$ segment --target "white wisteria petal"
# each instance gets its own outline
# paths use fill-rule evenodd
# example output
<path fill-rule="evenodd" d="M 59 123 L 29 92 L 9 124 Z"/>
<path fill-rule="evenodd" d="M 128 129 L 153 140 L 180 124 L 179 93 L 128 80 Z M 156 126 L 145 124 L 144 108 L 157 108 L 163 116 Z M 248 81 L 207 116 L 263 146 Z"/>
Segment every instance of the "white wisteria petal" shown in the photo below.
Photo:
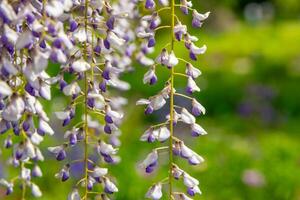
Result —
<path fill-rule="evenodd" d="M 179 23 L 175 25 L 174 28 L 174 33 L 178 32 L 182 32 L 184 35 L 187 31 L 187 26 L 182 24 L 181 22 L 177 22 Z"/>
<path fill-rule="evenodd" d="M 11 183 L 2 178 L 0 180 L 0 185 L 1 185 L 8 188 L 11 187 L 13 187 L 13 183 Z"/>
<path fill-rule="evenodd" d="M 129 90 L 131 86 L 130 85 L 130 84 L 126 82 L 119 79 L 116 75 L 112 75 L 112 76 L 108 83 L 112 86 L 119 89 L 120 90 L 124 91 Z"/>
<path fill-rule="evenodd" d="M 62 15 L 64 11 L 64 6 L 62 2 L 60 1 L 51 1 L 47 3 L 45 9 L 49 16 L 51 16 L 55 18 L 56 18 Z"/>
<path fill-rule="evenodd" d="M 207 132 L 198 124 L 195 123 L 191 125 L 191 127 L 192 131 L 198 134 L 199 135 L 207 135 Z"/>
<path fill-rule="evenodd" d="M 63 112 L 65 111 L 57 111 L 59 112 L 55 112 L 56 117 L 61 120 L 64 120 L 69 117 L 70 113 L 69 111 Z"/>
<path fill-rule="evenodd" d="M 106 168 L 95 167 L 92 173 L 93 177 L 101 177 L 107 174 L 108 173 L 108 169 Z"/>
<path fill-rule="evenodd" d="M 192 190 L 194 194 L 198 194 L 197 193 L 201 195 L 202 193 L 199 187 L 197 186 L 195 186 L 191 188 L 191 192 Z"/>
<path fill-rule="evenodd" d="M 39 128 L 44 132 L 50 134 L 48 135 L 53 135 L 54 133 L 53 129 L 52 129 L 48 123 L 42 119 L 40 119 L 39 122 Z"/>
<path fill-rule="evenodd" d="M 25 167 L 24 166 L 21 170 L 20 178 L 24 180 L 29 180 L 31 176 L 31 170 Z"/>
<path fill-rule="evenodd" d="M 152 97 L 150 101 L 152 102 L 150 103 L 154 110 L 157 110 L 161 108 L 165 105 L 166 101 L 162 95 L 158 95 L 154 96 L 153 99 Z"/>
<path fill-rule="evenodd" d="M 28 80 L 36 90 L 37 89 L 39 88 L 39 81 L 37 79 L 38 77 L 36 73 L 34 72 L 33 67 L 31 64 L 31 63 L 28 64 L 23 67 L 23 72 L 26 77 Z"/>
<path fill-rule="evenodd" d="M 42 97 L 46 99 L 47 100 L 51 100 L 51 89 L 50 85 L 44 82 L 42 82 L 40 86 L 40 88 L 39 92 L 41 96 Z"/>
<path fill-rule="evenodd" d="M 197 165 L 203 163 L 205 161 L 204 158 L 199 155 L 195 153 L 189 158 L 189 162 L 195 165 Z"/>
<path fill-rule="evenodd" d="M 201 71 L 193 66 L 191 65 L 193 64 L 188 63 L 186 66 L 186 71 L 185 71 L 187 75 L 192 77 L 194 79 L 198 78 L 202 73 Z"/>
<path fill-rule="evenodd" d="M 99 145 L 99 151 L 104 154 L 108 155 L 112 155 L 116 154 L 118 150 L 114 148 L 111 144 L 108 144 L 102 141 L 101 141 Z"/>
<path fill-rule="evenodd" d="M 78 94 L 81 90 L 80 87 L 77 82 L 74 82 L 68 85 L 63 88 L 63 92 L 66 96 L 70 96 Z"/>
<path fill-rule="evenodd" d="M 26 160 L 26 157 L 33 158 L 36 156 L 35 148 L 31 141 L 27 140 L 25 146 L 24 151 L 24 155 L 23 155 L 25 158 Z"/>
<path fill-rule="evenodd" d="M 144 84 L 149 83 L 150 83 L 152 78 L 156 76 L 155 74 L 155 70 L 153 69 L 148 70 L 144 75 L 143 80 L 143 82 Z"/>
<path fill-rule="evenodd" d="M 166 49 L 163 49 L 160 54 L 159 54 L 155 60 L 156 62 L 163 65 L 167 65 L 169 60 L 169 55 Z"/>
<path fill-rule="evenodd" d="M 110 31 L 107 36 L 107 39 L 113 47 L 119 48 L 125 44 L 125 40 L 117 36 L 114 32 Z"/>
<path fill-rule="evenodd" d="M 31 136 L 30 138 L 33 144 L 38 145 L 42 142 L 44 138 L 36 132 L 34 132 Z"/>
<path fill-rule="evenodd" d="M 159 0 L 159 3 L 163 6 L 168 6 L 169 4 L 169 0 Z"/>
<path fill-rule="evenodd" d="M 109 108 L 108 110 L 107 108 L 106 114 L 116 119 L 122 119 L 123 118 L 123 114 L 116 111 L 114 111 Z"/>
<path fill-rule="evenodd" d="M 190 113 L 186 110 L 188 109 L 182 108 L 182 110 L 180 116 L 181 119 L 184 123 L 189 124 L 194 124 L 196 121 L 195 117 Z"/>
<path fill-rule="evenodd" d="M 35 197 L 41 197 L 42 195 L 42 193 L 40 189 L 36 184 L 32 183 L 31 182 L 31 187 L 32 195 Z"/>
<path fill-rule="evenodd" d="M 184 144 L 182 142 L 181 147 L 181 155 L 186 158 L 189 158 L 193 156 L 194 154 L 195 153 Z"/>
<path fill-rule="evenodd" d="M 44 155 L 43 157 L 42 153 L 39 148 L 36 148 L 36 160 L 40 161 L 44 161 Z"/>
<path fill-rule="evenodd" d="M 81 199 L 78 189 L 73 189 L 72 191 L 68 196 L 68 200 L 81 200 Z"/>
<path fill-rule="evenodd" d="M 56 154 L 60 152 L 62 149 L 63 151 L 63 147 L 61 146 L 55 146 L 53 147 L 48 147 L 48 151 L 50 151 L 52 153 Z"/>
<path fill-rule="evenodd" d="M 70 12 L 70 8 L 71 9 L 73 5 L 73 1 L 71 0 L 64 0 L 63 3 L 63 7 L 64 11 L 68 12 L 69 10 Z"/>
<path fill-rule="evenodd" d="M 140 61 L 138 62 L 145 66 L 150 66 L 154 64 L 154 60 L 145 56 L 144 54 L 137 56 L 137 60 Z"/>
<path fill-rule="evenodd" d="M 44 110 L 42 105 L 39 101 L 35 99 L 33 100 L 36 100 L 34 106 L 35 110 L 34 114 L 36 112 L 39 116 L 40 117 L 45 121 L 49 121 L 49 119 L 45 111 Z M 30 96 L 31 98 L 31 95 L 27 95 Z"/>
<path fill-rule="evenodd" d="M 35 53 L 33 60 L 34 61 L 33 64 L 34 71 L 37 73 L 39 73 L 43 71 L 47 68 L 48 64 L 48 61 L 49 55 L 40 51 L 37 50 Z"/>
<path fill-rule="evenodd" d="M 174 110 L 173 121 L 175 123 L 177 123 L 180 118 L 181 115 L 179 114 Z M 166 117 L 167 120 L 170 120 L 170 115 L 169 113 Z"/>
<path fill-rule="evenodd" d="M 76 60 L 76 61 L 72 63 L 72 68 L 77 72 L 83 72 L 89 70 L 91 67 L 89 63 L 87 62 L 82 58 L 78 60 Z"/>
<path fill-rule="evenodd" d="M 140 138 L 140 141 L 147 141 L 150 135 L 153 135 L 153 131 L 155 131 L 151 128 L 150 128 L 146 130 Z"/>
<path fill-rule="evenodd" d="M 87 39 L 87 35 L 85 29 L 82 27 L 78 28 L 77 30 L 73 35 L 76 40 L 82 43 L 83 41 L 84 43 Z"/>
<path fill-rule="evenodd" d="M 172 174 L 174 178 L 179 179 L 184 173 L 184 171 L 175 165 L 173 165 L 172 170 Z"/>
<path fill-rule="evenodd" d="M 0 94 L 3 96 L 10 96 L 12 94 L 12 90 L 11 89 L 7 83 L 1 80 L 0 81 Z"/>
<path fill-rule="evenodd" d="M 170 136 L 170 132 L 168 128 L 166 127 L 161 127 L 159 130 L 158 135 L 157 137 L 158 141 L 162 142 L 167 140 Z"/>
<path fill-rule="evenodd" d="M 18 38 L 18 34 L 6 24 L 4 26 L 4 30 L 3 35 L 5 35 L 10 43 L 15 44 Z"/>
<path fill-rule="evenodd" d="M 10 21 L 14 21 L 17 17 L 17 16 L 13 8 L 7 1 L 8 0 L 3 0 L 2 2 L 1 0 L 0 7 L 2 13 L 3 11 L 4 16 L 8 18 Z"/>
<path fill-rule="evenodd" d="M 88 98 L 93 98 L 104 103 L 105 101 L 105 99 L 102 94 L 101 94 L 96 91 L 92 91 L 88 93 Z"/>
<path fill-rule="evenodd" d="M 146 196 L 146 197 L 151 199 L 153 200 L 157 200 L 161 199 L 162 195 L 162 187 L 161 183 L 158 183 L 154 185 L 147 191 Z"/>
<path fill-rule="evenodd" d="M 153 150 L 151 153 L 150 152 L 140 165 L 140 167 L 145 168 L 151 164 L 155 163 L 156 161 L 157 163 L 158 158 L 158 154 L 156 150 Z"/>
<path fill-rule="evenodd" d="M 148 38 L 152 36 L 154 36 L 154 34 L 150 32 L 148 32 L 142 31 L 144 32 L 139 32 L 137 33 L 137 37 L 142 38 Z"/>
<path fill-rule="evenodd" d="M 12 75 L 16 75 L 18 72 L 18 71 L 14 65 L 13 66 L 12 62 L 7 59 L 8 58 L 2 57 L 2 61 L 4 69 L 10 74 Z"/>
<path fill-rule="evenodd" d="M 105 187 L 109 190 L 107 191 L 114 192 L 118 192 L 118 189 L 114 183 L 107 178 L 105 178 L 104 181 Z"/>
<path fill-rule="evenodd" d="M 64 64 L 62 63 L 66 63 L 68 58 L 67 57 L 61 49 L 55 49 L 56 57 L 57 55 L 57 60 L 58 62 Z"/>
<path fill-rule="evenodd" d="M 136 105 L 146 105 L 150 104 L 150 100 L 146 99 L 139 99 L 136 103 Z"/>
<path fill-rule="evenodd" d="M 174 53 L 174 51 L 172 51 L 169 56 L 168 59 L 167 66 L 169 67 L 173 67 L 177 65 L 179 61 L 178 60 Z"/>
<path fill-rule="evenodd" d="M 8 121 L 16 121 L 20 119 L 22 117 L 22 113 L 23 113 L 25 108 L 25 104 L 22 98 L 20 97 L 12 97 L 11 101 L 8 105 L 4 110 L 2 113 L 3 120 L 4 119 Z"/>
<path fill-rule="evenodd" d="M 166 99 L 170 98 L 169 97 L 169 95 L 171 91 L 171 85 L 170 84 L 168 85 L 161 91 L 161 95 Z M 173 93 L 176 93 L 176 91 L 174 87 L 173 89 Z"/>
<path fill-rule="evenodd" d="M 42 32 L 44 27 L 43 26 L 38 20 L 35 20 L 32 24 L 32 30 L 33 30 L 37 32 Z"/>
<path fill-rule="evenodd" d="M 19 50 L 25 47 L 33 42 L 33 36 L 31 32 L 30 31 L 26 31 L 22 33 L 18 38 L 16 42 L 16 49 Z"/>
<path fill-rule="evenodd" d="M 194 18 L 195 18 L 200 21 L 203 21 L 209 17 L 210 13 L 211 12 L 207 12 L 203 14 L 196 12 L 198 11 L 194 9 L 193 12 L 193 14 L 192 14 Z"/>
<path fill-rule="evenodd" d="M 191 91 L 193 92 L 198 91 L 196 92 L 200 92 L 200 88 L 198 87 L 196 83 L 192 77 L 189 77 L 188 80 L 187 87 L 190 88 Z"/>
<path fill-rule="evenodd" d="M 42 177 L 43 175 L 41 168 L 37 165 L 34 166 L 32 171 L 34 172 L 36 177 Z"/>
<path fill-rule="evenodd" d="M 183 177 L 184 185 L 188 187 L 193 187 L 197 185 L 199 185 L 199 181 L 196 179 L 190 176 L 189 174 L 185 173 L 184 172 Z"/>
<path fill-rule="evenodd" d="M 198 37 L 191 35 L 187 34 L 188 41 L 189 40 L 193 42 L 197 42 L 199 40 Z"/>
<path fill-rule="evenodd" d="M 207 48 L 207 46 L 205 45 L 201 46 L 203 47 L 198 47 L 193 44 L 195 43 L 192 43 L 190 47 L 190 51 L 193 53 L 197 55 L 202 54 L 204 54 L 206 52 Z"/>
<path fill-rule="evenodd" d="M 59 38 L 61 38 L 62 41 L 67 48 L 68 50 L 72 50 L 74 47 L 74 46 L 70 39 L 65 33 L 62 29 L 58 34 Z"/>

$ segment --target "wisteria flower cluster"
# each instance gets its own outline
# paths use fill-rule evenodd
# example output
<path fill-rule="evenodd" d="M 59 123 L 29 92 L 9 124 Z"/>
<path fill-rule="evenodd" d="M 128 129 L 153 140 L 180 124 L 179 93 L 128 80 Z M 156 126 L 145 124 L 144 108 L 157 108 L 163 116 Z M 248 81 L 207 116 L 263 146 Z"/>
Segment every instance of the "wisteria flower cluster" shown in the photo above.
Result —
<path fill-rule="evenodd" d="M 4 138 L 4 147 L 9 155 L 8 164 L 19 170 L 17 176 L 0 179 L 0 185 L 5 188 L 8 196 L 17 187 L 21 189 L 21 200 L 28 196 L 28 188 L 34 197 L 42 197 L 42 192 L 34 178 L 43 176 L 39 163 L 45 160 L 39 145 L 47 135 L 53 136 L 55 131 L 51 128 L 49 114 L 44 110 L 41 100 L 51 103 L 51 88 L 56 89 L 60 95 L 67 99 L 67 103 L 62 110 L 56 110 L 55 115 L 60 122 L 64 135 L 59 144 L 46 148 L 60 164 L 55 177 L 63 183 L 73 178 L 74 185 L 69 189 L 68 200 L 108 199 L 113 198 L 112 194 L 118 192 L 117 181 L 109 172 L 109 166 L 119 163 L 121 159 L 118 155 L 118 150 L 121 144 L 120 137 L 121 132 L 120 127 L 124 117 L 123 107 L 127 104 L 127 100 L 120 95 L 121 91 L 130 90 L 130 85 L 119 77 L 124 73 L 132 70 L 132 59 L 149 68 L 143 79 L 143 83 L 152 85 L 157 82 L 156 70 L 160 66 L 168 68 L 171 73 L 163 89 L 157 94 L 146 99 L 140 99 L 137 104 L 146 106 L 145 111 L 147 115 L 159 110 L 169 102 L 170 106 L 166 121 L 152 126 L 141 136 L 141 140 L 151 143 L 158 141 L 162 143 L 168 141 L 169 145 L 153 149 L 140 165 L 147 173 L 153 172 L 158 166 L 159 154 L 166 150 L 169 155 L 169 177 L 151 186 L 145 197 L 156 200 L 161 199 L 163 195 L 163 185 L 169 183 L 169 199 L 186 200 L 198 193 L 201 194 L 198 181 L 174 163 L 174 156 L 179 156 L 193 165 L 201 164 L 204 159 L 185 145 L 184 141 L 175 136 L 174 130 L 178 121 L 189 125 L 193 137 L 208 134 L 197 122 L 195 116 L 205 115 L 205 108 L 194 98 L 189 95 L 200 90 L 195 81 L 202 72 L 191 64 L 199 55 L 205 53 L 206 46 L 199 47 L 194 44 L 199 39 L 189 34 L 187 28 L 175 14 L 175 9 L 179 8 L 183 14 L 187 15 L 192 12 L 192 27 L 200 28 L 210 13 L 201 14 L 194 10 L 190 1 L 180 0 L 179 4 L 175 4 L 175 0 L 142 0 L 122 0 L 118 1 L 94 0 L 0 0 L 0 6 L 0 132 Z M 156 31 L 162 29 L 170 29 L 172 37 L 154 60 L 147 55 L 154 52 L 156 44 Z M 176 92 L 174 81 L 176 77 L 182 77 L 187 79 L 186 95 Z M 175 43 L 183 43 L 192 62 L 176 56 Z M 187 189 L 187 194 L 173 190 L 173 179 L 182 179 Z M 191 110 L 175 104 L 174 99 L 175 95 L 191 101 Z M 170 25 L 162 25 L 161 13 L 170 11 Z M 53 76 L 49 75 L 53 65 L 60 66 Z M 185 74 L 177 71 L 182 63 L 185 65 Z M 146 10 L 147 15 L 141 15 Z"/>
<path fill-rule="evenodd" d="M 42 176 L 42 171 L 38 163 L 44 160 L 44 158 L 39 147 L 46 134 L 53 135 L 54 132 L 48 123 L 49 119 L 40 102 L 41 99 L 51 101 L 51 85 L 57 81 L 55 77 L 50 77 L 46 71 L 49 60 L 55 49 L 51 43 L 58 38 L 58 34 L 55 34 L 51 28 L 52 21 L 56 21 L 58 16 L 48 17 L 45 1 L 41 2 L 32 3 L 25 1 L 11 1 L 3 0 L 0 4 L 0 24 L 1 28 L 0 57 L 1 69 L 0 94 L 1 98 L 0 103 L 1 116 L 0 127 L 1 134 L 6 137 L 4 143 L 4 147 L 12 152 L 8 162 L 9 164 L 19 169 L 18 176 L 0 180 L 0 184 L 6 188 L 6 194 L 12 193 L 16 185 L 21 185 L 22 193 L 22 199 L 24 199 L 26 192 L 26 188 L 30 188 L 32 195 L 36 197 L 41 197 L 42 193 L 38 185 L 35 183 L 33 178 Z M 62 6 L 63 9 L 69 9 L 65 6 Z"/>
<path fill-rule="evenodd" d="M 176 4 L 175 0 L 167 1 L 158 1 L 158 5 L 154 0 L 144 0 L 144 8 L 148 10 L 148 14 L 142 17 L 140 21 L 140 25 L 137 30 L 137 36 L 143 39 L 141 50 L 137 57 L 138 61 L 145 66 L 149 66 L 149 70 L 145 73 L 143 81 L 146 84 L 154 85 L 157 81 L 156 71 L 159 66 L 166 67 L 170 72 L 169 79 L 166 81 L 165 86 L 159 93 L 146 99 L 141 99 L 137 101 L 137 105 L 146 105 L 145 112 L 146 116 L 162 108 L 169 102 L 169 113 L 166 117 L 166 121 L 152 126 L 146 130 L 140 139 L 147 142 L 152 143 L 156 141 L 163 142 L 168 141 L 169 145 L 153 149 L 140 165 L 144 169 L 146 173 L 150 173 L 158 167 L 159 154 L 164 151 L 168 151 L 169 155 L 169 176 L 161 181 L 151 186 L 146 194 L 146 197 L 155 200 L 161 199 L 163 195 L 162 189 L 164 184 L 169 184 L 169 199 L 184 200 L 190 199 L 197 194 L 201 194 L 199 187 L 199 181 L 189 175 L 189 174 L 174 163 L 174 156 L 178 156 L 186 160 L 192 165 L 199 165 L 205 161 L 202 157 L 185 145 L 184 141 L 175 136 L 174 129 L 178 122 L 181 122 L 188 125 L 191 130 L 191 136 L 195 137 L 208 134 L 196 121 L 195 116 L 199 116 L 205 113 L 205 109 L 194 97 L 188 96 L 195 92 L 199 92 L 200 88 L 196 84 L 195 79 L 201 75 L 201 71 L 192 65 L 192 61 L 196 61 L 198 56 L 206 52 L 206 46 L 198 47 L 195 44 L 198 38 L 189 34 L 187 28 L 176 15 L 175 10 L 178 7 L 183 14 L 187 15 L 191 10 L 193 18 L 192 26 L 196 28 L 200 28 L 205 20 L 209 16 L 209 12 L 201 14 L 192 8 L 192 2 L 181 0 L 180 4 Z M 155 37 L 157 29 L 171 29 L 171 40 L 161 51 L 154 61 L 146 55 L 152 53 L 156 43 Z M 176 76 L 186 78 L 187 82 L 186 91 L 187 95 L 176 92 L 174 81 Z M 174 47 L 176 43 L 183 43 L 190 56 L 191 62 L 177 56 Z M 177 105 L 174 101 L 175 95 L 190 100 L 191 104 L 191 112 L 186 108 Z M 187 189 L 185 193 L 174 191 L 173 186 L 173 179 L 178 180 L 182 179 Z M 169 11 L 170 20 L 169 18 L 170 25 L 161 25 L 162 21 L 160 16 L 163 11 Z M 185 66 L 185 73 L 181 73 L 180 69 L 181 61 Z"/>
<path fill-rule="evenodd" d="M 60 89 L 65 95 L 70 97 L 70 102 L 63 111 L 56 112 L 57 118 L 61 120 L 63 126 L 71 127 L 64 133 L 65 142 L 57 146 L 49 147 L 48 150 L 53 153 L 58 161 L 65 161 L 61 169 L 56 175 L 57 178 L 64 182 L 70 178 L 70 170 L 73 165 L 83 165 L 83 171 L 82 176 L 74 186 L 68 198 L 70 200 L 85 199 L 89 199 L 89 196 L 97 196 L 102 199 L 109 199 L 108 195 L 119 191 L 113 178 L 109 175 L 106 164 L 117 164 L 121 159 L 117 156 L 118 148 L 120 142 L 118 138 L 120 134 L 119 126 L 123 117 L 122 106 L 126 103 L 126 99 L 114 95 L 108 88 L 116 88 L 120 90 L 125 90 L 129 89 L 129 85 L 119 79 L 120 74 L 126 71 L 130 68 L 131 64 L 130 54 L 128 54 L 128 49 L 134 39 L 134 33 L 130 28 L 129 20 L 134 18 L 134 11 L 130 10 L 135 8 L 135 4 L 128 2 L 129 8 L 122 4 L 111 4 L 106 1 L 86 1 L 82 2 L 73 2 L 68 12 L 64 13 L 64 17 L 68 22 L 68 26 L 64 27 L 64 31 L 68 37 L 68 43 L 72 44 L 72 48 L 68 48 L 64 43 L 64 38 L 59 38 L 55 42 L 56 48 L 63 51 L 66 58 L 61 67 L 61 72 L 59 76 L 59 85 Z M 66 153 L 78 148 L 84 153 L 74 159 Z M 77 114 L 82 115 L 82 119 L 79 123 L 68 126 Z M 103 191 L 95 189 L 96 185 L 102 185 Z M 73 78 L 72 80 L 64 80 L 67 74 Z"/>

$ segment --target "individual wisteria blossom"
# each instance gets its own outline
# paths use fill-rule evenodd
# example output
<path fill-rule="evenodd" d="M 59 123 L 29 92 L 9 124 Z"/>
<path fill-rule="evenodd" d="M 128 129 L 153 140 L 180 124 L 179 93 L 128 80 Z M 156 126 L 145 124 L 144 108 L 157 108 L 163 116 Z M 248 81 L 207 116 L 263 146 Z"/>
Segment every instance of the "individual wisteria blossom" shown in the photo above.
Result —
<path fill-rule="evenodd" d="M 145 105 L 145 114 L 150 114 L 161 109 L 169 102 L 169 113 L 166 117 L 166 121 L 152 126 L 145 131 L 139 140 L 151 143 L 158 142 L 162 143 L 168 141 L 168 145 L 153 149 L 139 165 L 146 173 L 151 173 L 159 167 L 159 160 L 161 152 L 167 151 L 169 155 L 169 172 L 167 177 L 156 183 L 151 186 L 145 196 L 147 198 L 157 200 L 163 198 L 163 185 L 168 184 L 168 199 L 173 200 L 189 200 L 197 194 L 201 194 L 199 186 L 199 181 L 192 177 L 184 170 L 179 168 L 174 162 L 174 157 L 177 156 L 185 160 L 192 165 L 198 165 L 204 162 L 204 158 L 188 147 L 183 140 L 175 136 L 175 128 L 178 123 L 184 123 L 190 128 L 191 136 L 196 137 L 208 134 L 196 121 L 197 116 L 204 115 L 206 111 L 202 104 L 190 95 L 201 90 L 197 85 L 196 79 L 202 74 L 200 70 L 193 66 L 192 62 L 196 61 L 199 55 L 204 54 L 207 48 L 204 44 L 201 48 L 196 45 L 198 38 L 189 34 L 187 26 L 181 22 L 175 11 L 177 9 L 186 15 L 191 13 L 193 18 L 191 25 L 196 28 L 200 28 L 208 17 L 210 12 L 203 14 L 192 8 L 192 1 L 181 0 L 176 3 L 175 0 L 165 1 L 144 0 L 142 3 L 145 9 L 149 11 L 141 17 L 139 27 L 136 28 L 136 34 L 142 41 L 137 53 L 136 58 L 139 63 L 149 68 L 145 74 L 143 80 L 144 84 L 152 85 L 156 83 L 158 78 L 155 72 L 161 67 L 169 68 L 170 74 L 169 79 L 166 81 L 165 86 L 160 92 L 146 99 L 141 99 L 137 101 L 136 105 Z M 161 29 L 170 29 L 171 39 L 160 51 L 157 49 L 159 53 L 153 60 L 148 54 L 153 53 L 156 43 L 156 31 Z M 181 94 L 176 91 L 174 81 L 177 77 L 186 79 L 186 94 Z M 174 48 L 175 44 L 183 45 L 191 62 L 178 56 L 179 55 Z M 174 191 L 173 184 L 173 179 L 181 180 L 186 187 L 185 193 Z M 191 102 L 189 107 L 185 108 L 178 105 L 174 101 L 175 96 L 186 98 Z M 166 22 L 171 24 L 164 25 L 160 17 L 162 12 L 169 12 L 170 19 Z"/>
<path fill-rule="evenodd" d="M 64 26 L 54 27 L 60 37 L 52 43 L 56 49 L 51 60 L 60 64 L 60 70 L 57 76 L 60 91 L 70 99 L 65 108 L 56 112 L 56 117 L 60 120 L 63 127 L 67 127 L 64 134 L 64 142 L 48 149 L 62 165 L 54 177 L 64 182 L 72 179 L 72 166 L 83 165 L 83 171 L 79 174 L 80 178 L 68 195 L 68 200 L 86 200 L 99 196 L 103 199 L 110 199 L 109 195 L 118 192 L 116 181 L 108 172 L 107 164 L 117 164 L 121 158 L 117 155 L 120 144 L 119 137 L 121 133 L 119 127 L 124 116 L 122 108 L 128 101 L 118 95 L 113 89 L 122 90 L 128 90 L 131 85 L 119 79 L 121 74 L 131 69 L 131 57 L 135 49 L 134 42 L 135 34 L 131 26 L 131 20 L 136 19 L 136 3 L 131 1 L 121 1 L 114 3 L 103 1 L 84 0 L 86 1 L 58 1 L 69 5 L 69 9 L 61 11 L 53 1 L 49 5 L 49 9 L 53 15 L 61 16 L 61 22 Z M 81 154 L 72 157 L 72 149 L 80 149 Z M 78 123 L 73 123 L 75 116 L 82 116 Z M 67 79 L 67 75 L 72 78 Z"/>
<path fill-rule="evenodd" d="M 40 101 L 42 99 L 49 101 L 51 100 L 51 85 L 57 82 L 56 77 L 51 77 L 47 72 L 48 64 L 52 54 L 57 50 L 53 43 L 61 37 L 65 39 L 67 38 L 62 29 L 62 23 L 52 23 L 57 20 L 58 15 L 52 16 L 46 5 L 46 1 L 14 1 L 2 0 L 0 3 L 0 33 L 1 38 L 0 44 L 0 130 L 2 137 L 7 137 L 4 141 L 4 148 L 11 152 L 11 156 L 8 160 L 8 164 L 16 168 L 20 171 L 16 177 L 6 177 L 0 180 L 0 185 L 6 188 L 7 195 L 20 188 L 22 196 L 16 199 L 25 199 L 26 191 L 31 191 L 32 196 L 39 197 L 43 194 L 39 187 L 35 182 L 34 178 L 43 176 L 39 163 L 45 159 L 44 158 L 38 145 L 43 141 L 45 135 L 51 135 L 55 134 L 49 124 L 49 119 Z M 68 3 L 58 5 L 62 13 L 69 9 Z M 73 46 L 70 41 L 64 39 L 63 43 L 69 46 Z M 55 57 L 59 60 L 63 59 Z"/>

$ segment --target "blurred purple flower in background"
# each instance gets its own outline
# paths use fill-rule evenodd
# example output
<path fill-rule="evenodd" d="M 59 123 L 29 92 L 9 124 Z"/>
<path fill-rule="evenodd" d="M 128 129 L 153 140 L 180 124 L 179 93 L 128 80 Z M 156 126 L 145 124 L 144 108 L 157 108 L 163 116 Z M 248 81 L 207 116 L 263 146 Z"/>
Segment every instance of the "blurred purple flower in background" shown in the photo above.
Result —
<path fill-rule="evenodd" d="M 254 187 L 258 188 L 262 187 L 266 185 L 266 181 L 264 176 L 260 171 L 253 169 L 248 169 L 244 171 L 242 175 L 242 180 L 244 184 L 250 187 Z"/>

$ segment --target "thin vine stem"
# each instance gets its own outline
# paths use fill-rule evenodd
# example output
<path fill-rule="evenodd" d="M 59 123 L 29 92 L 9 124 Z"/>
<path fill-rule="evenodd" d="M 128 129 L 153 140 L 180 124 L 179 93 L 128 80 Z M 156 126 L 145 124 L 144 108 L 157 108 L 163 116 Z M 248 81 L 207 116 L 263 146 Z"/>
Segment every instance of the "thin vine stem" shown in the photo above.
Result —
<path fill-rule="evenodd" d="M 178 7 L 183 7 L 191 11 L 195 10 L 185 5 L 180 4 L 176 4 L 173 6 Z"/>
<path fill-rule="evenodd" d="M 181 73 L 174 73 L 174 75 L 178 76 L 189 77 L 188 75 Z"/>
<path fill-rule="evenodd" d="M 26 184 L 25 180 L 22 180 L 22 196 L 21 200 L 25 200 L 26 194 Z M 24 162 L 22 162 L 21 165 L 21 170 L 25 169 L 24 168 Z"/>
<path fill-rule="evenodd" d="M 157 31 L 161 29 L 171 28 L 171 26 L 167 25 L 163 26 L 160 26 L 155 29 L 155 31 Z"/>
<path fill-rule="evenodd" d="M 173 131 L 174 125 L 173 120 L 174 122 L 174 93 L 173 89 L 174 85 L 174 68 L 172 67 L 170 75 L 171 92 L 170 93 L 170 130 L 169 149 L 169 193 L 169 199 L 171 200 L 173 199 L 172 192 L 172 182 L 173 178 L 172 177 L 173 157 L 173 150 L 172 152 L 173 146 Z M 174 48 L 175 39 L 174 36 L 175 16 L 175 0 L 171 0 L 171 33 L 172 37 L 171 42 L 171 49 L 173 52 Z"/>
<path fill-rule="evenodd" d="M 174 93 L 174 95 L 183 97 L 188 99 L 193 100 L 194 98 L 188 96 L 180 93 Z"/>
<path fill-rule="evenodd" d="M 85 103 L 84 108 L 84 133 L 85 131 L 84 138 L 84 163 L 85 173 L 84 177 L 85 185 L 85 190 L 83 198 L 86 199 L 87 199 L 88 191 L 88 182 L 87 184 L 88 178 L 88 122 L 87 118 L 88 112 L 87 104 L 88 98 L 87 99 L 88 87 L 88 77 L 87 79 L 88 72 L 86 71 L 84 72 L 85 82 L 85 90 L 84 99 Z M 88 29 L 88 17 L 87 19 L 88 5 L 89 1 L 87 0 L 85 2 L 85 11 L 84 15 L 85 19 L 85 31 L 87 35 Z M 84 44 L 84 59 L 87 60 L 87 41 L 85 41 Z"/>
<path fill-rule="evenodd" d="M 162 11 L 171 9 L 171 7 L 164 7 L 160 9 L 155 12 L 158 13 Z"/>

